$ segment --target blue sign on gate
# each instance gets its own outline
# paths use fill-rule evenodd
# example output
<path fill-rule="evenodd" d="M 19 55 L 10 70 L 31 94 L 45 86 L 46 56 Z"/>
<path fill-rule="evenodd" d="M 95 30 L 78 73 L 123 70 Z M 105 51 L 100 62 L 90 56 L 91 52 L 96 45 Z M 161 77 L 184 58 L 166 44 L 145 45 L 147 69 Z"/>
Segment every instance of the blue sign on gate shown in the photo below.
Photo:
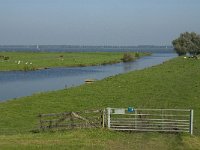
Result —
<path fill-rule="evenodd" d="M 134 112 L 134 108 L 132 107 L 128 107 L 128 112 Z"/>

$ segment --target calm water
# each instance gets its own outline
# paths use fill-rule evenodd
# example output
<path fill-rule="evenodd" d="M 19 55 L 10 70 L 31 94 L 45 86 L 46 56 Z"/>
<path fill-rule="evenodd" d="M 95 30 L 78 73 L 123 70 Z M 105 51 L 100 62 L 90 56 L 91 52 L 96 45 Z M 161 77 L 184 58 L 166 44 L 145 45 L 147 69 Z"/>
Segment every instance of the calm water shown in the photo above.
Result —
<path fill-rule="evenodd" d="M 73 67 L 63 68 L 55 68 L 44 70 L 33 71 L 27 72 L 18 71 L 0 72 L 0 101 L 4 101 L 10 99 L 25 96 L 32 95 L 33 93 L 37 93 L 41 92 L 61 89 L 79 85 L 84 83 L 84 80 L 89 78 L 102 79 L 106 77 L 135 70 L 141 69 L 159 64 L 172 58 L 176 57 L 177 55 L 173 53 L 156 53 L 151 56 L 144 57 L 139 59 L 134 62 L 124 63 L 120 63 L 111 65 L 101 66 L 81 67 L 71 68 Z"/>

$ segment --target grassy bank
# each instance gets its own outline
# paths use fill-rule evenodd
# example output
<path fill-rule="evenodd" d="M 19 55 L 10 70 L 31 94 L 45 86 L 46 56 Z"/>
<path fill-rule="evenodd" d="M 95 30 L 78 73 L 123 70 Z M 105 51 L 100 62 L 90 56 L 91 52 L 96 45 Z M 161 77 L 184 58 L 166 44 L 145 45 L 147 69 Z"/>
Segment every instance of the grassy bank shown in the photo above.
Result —
<path fill-rule="evenodd" d="M 33 150 L 37 149 L 46 150 L 52 149 L 53 150 L 57 149 L 70 150 L 75 150 L 82 149 L 89 150 L 87 149 L 96 150 L 106 150 L 104 149 L 113 150 L 171 150 L 198 150 L 200 145 L 199 142 L 200 138 L 196 136 L 190 137 L 186 135 L 163 134 L 155 133 L 131 133 L 113 132 L 105 130 L 75 130 L 73 131 L 68 131 L 64 133 L 52 133 L 32 134 L 28 134 L 0 136 L 0 148 L 4 150 L 16 149 L 23 150 Z"/>
<path fill-rule="evenodd" d="M 0 52 L 0 71 L 17 70 L 22 70 L 26 71 L 31 70 L 42 69 L 52 67 L 56 67 L 77 66 L 84 66 L 101 65 L 110 64 L 120 62 L 122 61 L 123 53 L 118 52 L 80 52 L 76 53 L 64 52 Z M 130 53 L 134 56 L 138 56 L 138 53 Z M 140 53 L 139 56 L 145 55 L 144 53 Z M 136 57 L 133 58 L 136 59 Z"/>
<path fill-rule="evenodd" d="M 0 147 L 9 148 L 16 146 L 20 149 L 31 148 L 33 149 L 38 147 L 43 149 L 56 148 L 62 148 L 77 149 L 81 148 L 86 149 L 92 148 L 95 149 L 113 149 L 113 147 L 116 149 L 172 149 L 199 149 L 200 145 L 200 89 L 200 61 L 193 59 L 184 59 L 180 57 L 164 63 L 164 64 L 139 71 L 132 72 L 107 78 L 101 81 L 98 81 L 93 84 L 79 86 L 79 87 L 52 92 L 44 93 L 0 103 Z M 194 136 L 179 134 L 145 133 L 131 133 L 113 132 L 105 130 L 81 130 L 67 131 L 63 133 L 55 133 L 33 134 L 27 132 L 36 127 L 38 121 L 36 116 L 40 113 L 50 113 L 68 111 L 73 111 L 98 108 L 111 107 L 127 107 L 132 106 L 142 108 L 183 108 L 194 109 Z"/>

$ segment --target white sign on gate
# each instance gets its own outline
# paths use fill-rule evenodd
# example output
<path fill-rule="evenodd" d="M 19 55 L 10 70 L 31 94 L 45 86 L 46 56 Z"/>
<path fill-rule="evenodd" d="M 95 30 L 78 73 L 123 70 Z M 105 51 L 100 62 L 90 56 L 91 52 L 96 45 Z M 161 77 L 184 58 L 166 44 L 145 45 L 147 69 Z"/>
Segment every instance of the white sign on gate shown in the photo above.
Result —
<path fill-rule="evenodd" d="M 114 109 L 114 113 L 112 114 L 125 114 L 125 109 Z"/>

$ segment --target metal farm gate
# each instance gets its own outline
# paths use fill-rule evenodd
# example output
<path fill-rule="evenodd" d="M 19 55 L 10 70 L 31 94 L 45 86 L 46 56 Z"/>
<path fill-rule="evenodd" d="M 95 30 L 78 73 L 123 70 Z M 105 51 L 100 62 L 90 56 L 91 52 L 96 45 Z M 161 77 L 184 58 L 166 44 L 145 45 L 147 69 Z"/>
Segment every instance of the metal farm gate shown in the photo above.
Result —
<path fill-rule="evenodd" d="M 193 134 L 193 110 L 185 109 L 135 109 L 130 107 L 128 108 L 107 108 L 107 115 L 106 119 L 108 128 L 112 130 L 129 131 L 148 131 L 167 132 L 186 132 L 192 134 Z"/>

